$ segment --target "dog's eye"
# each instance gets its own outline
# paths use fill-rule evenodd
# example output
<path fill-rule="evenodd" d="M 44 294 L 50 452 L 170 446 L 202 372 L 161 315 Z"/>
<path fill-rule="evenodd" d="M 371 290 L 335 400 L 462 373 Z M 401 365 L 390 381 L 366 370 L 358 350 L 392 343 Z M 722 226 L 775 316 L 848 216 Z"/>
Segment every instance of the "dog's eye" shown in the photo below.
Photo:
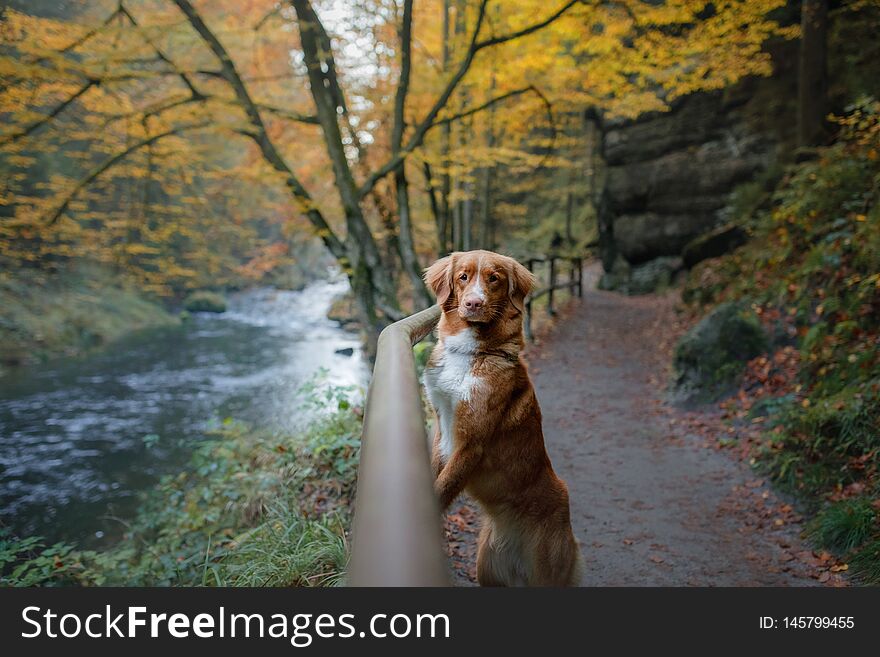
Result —
<path fill-rule="evenodd" d="M 463 273 L 459 276 L 459 280 L 463 281 L 467 281 L 468 279 L 468 275 L 465 273 Z"/>
<path fill-rule="evenodd" d="M 497 282 L 499 279 L 497 275 L 493 274 L 489 276 L 488 281 L 491 283 Z"/>

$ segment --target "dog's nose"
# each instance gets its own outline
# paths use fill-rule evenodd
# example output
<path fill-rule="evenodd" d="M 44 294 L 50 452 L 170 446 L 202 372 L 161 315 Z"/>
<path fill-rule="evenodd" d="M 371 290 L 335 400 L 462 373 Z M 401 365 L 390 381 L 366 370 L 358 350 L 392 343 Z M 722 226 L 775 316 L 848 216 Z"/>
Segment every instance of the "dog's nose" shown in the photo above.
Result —
<path fill-rule="evenodd" d="M 465 307 L 469 310 L 477 310 L 483 307 L 483 300 L 476 297 L 469 297 L 464 300 Z"/>

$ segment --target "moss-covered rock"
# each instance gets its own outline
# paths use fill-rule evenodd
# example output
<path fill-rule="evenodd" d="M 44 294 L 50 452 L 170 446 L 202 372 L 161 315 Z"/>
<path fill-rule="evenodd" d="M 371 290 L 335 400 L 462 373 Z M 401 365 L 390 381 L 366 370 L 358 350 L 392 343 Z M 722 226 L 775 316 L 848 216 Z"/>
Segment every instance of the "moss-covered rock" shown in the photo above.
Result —
<path fill-rule="evenodd" d="M 628 282 L 631 272 L 631 266 L 623 257 L 618 255 L 615 259 L 611 268 L 602 275 L 598 285 L 599 289 L 606 290 L 621 290 Z"/>
<path fill-rule="evenodd" d="M 732 251 L 746 242 L 747 234 L 743 228 L 733 223 L 728 223 L 692 240 L 683 248 L 682 257 L 684 265 L 688 268 L 692 268 L 699 263 L 711 258 L 716 258 Z"/>
<path fill-rule="evenodd" d="M 338 322 L 342 328 L 352 331 L 356 331 L 360 326 L 357 316 L 354 297 L 349 291 L 335 299 L 327 313 L 328 319 Z"/>
<path fill-rule="evenodd" d="M 626 291 L 629 295 L 640 295 L 665 291 L 673 283 L 676 273 L 682 269 L 682 261 L 680 257 L 658 257 L 646 263 L 633 267 L 630 276 Z"/>
<path fill-rule="evenodd" d="M 756 316 L 750 311 L 735 303 L 725 303 L 720 305 L 681 338 L 675 349 L 674 360 L 675 379 L 674 384 L 674 398 L 680 403 L 713 401 L 731 390 L 741 374 L 746 362 L 766 351 L 768 347 L 768 339 Z"/>
<path fill-rule="evenodd" d="M 619 255 L 611 271 L 604 274 L 599 284 L 600 289 L 613 290 L 632 295 L 642 295 L 665 291 L 674 281 L 677 273 L 682 270 L 682 259 L 674 256 L 665 256 L 656 258 L 648 262 L 633 266 L 628 263 Z"/>
<path fill-rule="evenodd" d="M 226 301 L 223 296 L 209 291 L 197 291 L 190 295 L 184 302 L 185 311 L 194 312 L 224 313 L 227 308 Z"/>

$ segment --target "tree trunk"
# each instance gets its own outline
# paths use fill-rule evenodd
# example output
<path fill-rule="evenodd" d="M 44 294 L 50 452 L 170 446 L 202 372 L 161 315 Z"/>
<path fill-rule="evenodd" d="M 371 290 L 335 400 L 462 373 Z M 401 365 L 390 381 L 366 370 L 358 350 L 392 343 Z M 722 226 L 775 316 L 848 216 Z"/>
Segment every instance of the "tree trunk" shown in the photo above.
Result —
<path fill-rule="evenodd" d="M 462 250 L 467 251 L 472 250 L 473 212 L 473 194 L 472 183 L 466 183 L 465 188 L 467 196 L 462 203 Z"/>
<path fill-rule="evenodd" d="M 431 298 L 426 289 L 416 251 L 413 230 L 405 162 L 403 160 L 395 170 L 394 177 L 399 219 L 399 228 L 398 245 L 403 268 L 410 281 L 413 291 L 413 301 L 417 309 L 425 308 L 431 305 Z M 405 125 L 405 108 L 411 73 L 411 56 L 413 0 L 404 0 L 403 15 L 399 33 L 401 46 L 401 71 L 395 98 L 394 119 L 392 134 L 392 147 L 397 154 L 401 150 Z"/>
<path fill-rule="evenodd" d="M 446 236 L 445 220 L 441 214 L 441 210 L 436 189 L 434 183 L 432 170 L 429 162 L 423 161 L 423 176 L 425 180 L 425 191 L 428 196 L 431 212 L 434 219 L 436 230 L 438 256 L 443 256 L 448 252 L 446 248 L 447 243 Z"/>
<path fill-rule="evenodd" d="M 821 143 L 826 135 L 825 128 L 825 118 L 828 112 L 827 38 L 828 26 L 828 7 L 827 0 L 802 0 L 801 27 L 802 34 L 800 48 L 798 98 L 798 144 L 803 147 L 815 146 Z"/>
<path fill-rule="evenodd" d="M 441 141 L 441 149 L 443 173 L 441 182 L 440 199 L 440 209 L 438 227 L 438 235 L 442 236 L 439 245 L 439 255 L 444 255 L 452 250 L 450 242 L 450 197 L 451 193 L 450 156 L 452 133 L 452 123 L 447 123 L 442 126 Z M 444 77 L 448 75 L 451 62 L 450 20 L 451 0 L 444 0 L 443 5 L 442 67 Z"/>
<path fill-rule="evenodd" d="M 492 235 L 492 208 L 491 210 L 493 168 L 491 166 L 483 167 L 481 178 L 481 190 L 480 215 L 478 237 L 476 246 L 481 249 L 493 250 L 494 246 Z"/>
<path fill-rule="evenodd" d="M 417 310 L 431 305 L 432 301 L 428 293 L 422 278 L 421 269 L 416 253 L 412 228 L 412 223 L 407 180 L 405 172 L 405 165 L 401 164 L 395 172 L 395 185 L 397 194 L 400 228 L 398 241 L 402 263 L 412 285 L 414 301 Z"/>
<path fill-rule="evenodd" d="M 487 165 L 482 169 L 481 184 L 481 193 L 480 216 L 477 247 L 482 249 L 495 250 L 492 205 L 492 186 L 494 174 L 494 165 Z M 493 149 L 495 145 L 495 108 L 493 104 L 489 109 L 486 131 L 486 144 L 488 149 Z M 489 97 L 493 97 L 496 89 L 496 76 L 493 68 L 490 80 Z"/>
<path fill-rule="evenodd" d="M 360 204 L 360 194 L 347 159 L 338 119 L 344 104 L 335 71 L 335 66 L 329 40 L 317 15 L 308 0 L 291 0 L 297 14 L 304 57 L 311 89 L 329 158 L 331 162 L 337 191 L 342 205 L 348 231 L 347 244 L 348 272 L 361 309 L 368 314 L 361 318 L 371 339 L 375 339 L 387 320 L 375 314 L 375 309 L 380 309 L 392 319 L 400 315 L 395 286 L 383 268 L 380 252 L 363 214 Z"/>
<path fill-rule="evenodd" d="M 282 176 L 286 187 L 299 209 L 311 222 L 316 233 L 349 277 L 370 347 L 374 348 L 380 330 L 387 322 L 401 317 L 394 280 L 387 275 L 376 240 L 367 223 L 361 203 L 373 192 L 377 183 L 390 173 L 402 175 L 403 202 L 409 222 L 408 200 L 404 166 L 407 155 L 419 147 L 467 73 L 478 51 L 523 37 L 546 27 L 575 6 L 578 0 L 570 0 L 545 19 L 504 35 L 479 39 L 488 0 L 480 3 L 474 30 L 461 62 L 426 116 L 416 126 L 406 148 L 398 148 L 390 160 L 370 174 L 361 188 L 356 184 L 345 150 L 340 119 L 359 152 L 360 145 L 346 108 L 344 96 L 337 77 L 331 41 L 309 0 L 288 0 L 296 13 L 311 92 L 347 225 L 347 234 L 344 241 L 336 234 L 311 196 L 281 155 L 263 121 L 260 109 L 251 96 L 232 59 L 222 43 L 206 24 L 190 0 L 173 0 L 191 26 L 218 61 L 221 79 L 228 83 L 237 103 L 248 119 L 248 126 L 236 130 L 254 141 L 266 162 Z M 72 198 L 104 172 L 133 152 L 174 134 L 208 128 L 210 122 L 176 127 L 142 140 L 125 150 L 110 157 L 83 178 L 48 217 L 47 224 L 51 225 L 66 211 Z M 445 69 L 450 70 L 449 36 L 451 0 L 445 0 L 444 41 Z M 464 34 L 466 1 L 456 0 L 456 33 Z M 208 98 L 198 92 L 185 72 L 180 77 L 193 96 L 185 102 L 203 102 Z M 444 185 L 445 222 L 448 227 L 449 180 Z M 175 64 L 153 45 L 158 58 L 173 68 Z M 121 4 L 111 19 L 121 12 L 133 19 Z M 402 137 L 403 123 L 401 110 L 398 137 Z M 445 168 L 448 175 L 449 150 L 447 147 Z M 405 88 L 399 98 L 405 100 Z"/>

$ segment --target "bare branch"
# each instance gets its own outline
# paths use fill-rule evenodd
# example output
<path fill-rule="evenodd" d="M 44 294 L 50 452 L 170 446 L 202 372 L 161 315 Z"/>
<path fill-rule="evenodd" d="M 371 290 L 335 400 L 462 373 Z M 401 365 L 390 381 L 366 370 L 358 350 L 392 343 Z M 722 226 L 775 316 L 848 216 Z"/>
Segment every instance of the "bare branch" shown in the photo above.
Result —
<path fill-rule="evenodd" d="M 65 54 L 82 45 L 95 36 L 108 26 L 120 13 L 120 9 L 116 8 L 99 26 L 97 26 L 58 51 L 57 54 Z M 37 65 L 42 63 L 49 59 L 49 56 L 40 56 L 30 61 L 29 65 Z M 5 85 L 2 89 L 8 88 Z M 19 80 L 23 78 L 15 78 Z"/>
<path fill-rule="evenodd" d="M 275 106 L 262 103 L 256 103 L 256 106 L 260 109 L 273 114 L 281 118 L 291 121 L 312 125 L 318 125 L 320 124 L 317 116 L 303 114 Z"/>
<path fill-rule="evenodd" d="M 123 150 L 107 159 L 82 178 L 64 198 L 62 202 L 46 219 L 47 224 L 52 225 L 66 212 L 70 204 L 77 195 L 81 191 L 108 170 L 132 153 L 140 149 L 151 145 L 167 137 L 189 131 L 203 129 L 210 126 L 208 122 L 196 124 L 180 126 L 154 135 L 134 143 Z"/>
<path fill-rule="evenodd" d="M 411 74 L 412 46 L 412 24 L 413 0 L 404 0 L 403 16 L 400 31 L 401 68 L 398 86 L 396 92 L 394 108 L 394 122 L 392 132 L 392 148 L 395 153 L 401 148 L 405 124 L 405 107 L 409 86 Z"/>
<path fill-rule="evenodd" d="M 254 31 L 258 31 L 268 22 L 275 17 L 280 15 L 283 7 L 283 6 L 280 2 L 277 6 L 270 10 L 258 21 L 254 24 L 252 28 Z"/>
<path fill-rule="evenodd" d="M 441 118 L 434 122 L 431 127 L 435 127 L 462 119 L 474 115 L 510 98 L 518 96 L 529 92 L 533 92 L 539 95 L 543 98 L 543 96 L 535 86 L 529 84 L 529 86 L 508 92 L 493 98 L 477 106 L 461 112 Z"/>
<path fill-rule="evenodd" d="M 93 87 L 98 85 L 99 81 L 95 79 L 90 79 L 72 95 L 54 108 L 47 114 L 19 131 L 5 134 L 0 137 L 0 146 L 17 141 L 28 136 L 41 127 L 55 118 Z"/>
<path fill-rule="evenodd" d="M 439 114 L 446 105 L 457 87 L 469 70 L 477 53 L 485 48 L 514 40 L 533 33 L 551 24 L 562 16 L 574 6 L 584 0 L 568 0 L 558 9 L 545 19 L 512 33 L 479 41 L 479 36 L 484 20 L 489 0 L 481 0 L 475 25 L 465 57 L 443 91 L 425 117 L 418 125 L 405 147 L 393 154 L 391 158 L 368 178 L 359 191 L 361 197 L 366 196 L 379 180 L 396 169 L 408 155 L 422 144 L 427 133 L 434 124 Z"/>
<path fill-rule="evenodd" d="M 522 29 L 509 34 L 497 37 L 493 37 L 477 43 L 476 48 L 477 50 L 507 42 L 523 37 L 538 31 L 551 24 L 563 15 L 576 4 L 584 0 L 569 0 L 556 11 L 545 19 L 539 22 Z"/>
<path fill-rule="evenodd" d="M 149 37 L 144 34 L 143 38 L 156 54 L 159 60 L 170 66 L 173 71 L 178 71 L 176 66 Z M 188 89 L 193 97 L 198 97 L 202 95 L 194 86 L 187 74 L 182 72 L 178 72 L 181 80 Z M 130 12 L 124 6 L 121 1 L 119 7 L 119 11 L 126 17 L 133 27 L 140 27 L 139 23 Z"/>
<path fill-rule="evenodd" d="M 137 117 L 142 121 L 152 116 L 158 115 L 175 108 L 189 104 L 198 102 L 202 102 L 207 99 L 203 97 L 184 96 L 186 97 L 171 99 L 164 99 L 153 104 L 135 111 L 121 114 L 116 114 L 107 118 L 103 125 L 105 129 L 114 123 L 121 120 L 130 119 Z"/>
<path fill-rule="evenodd" d="M 270 82 L 279 80 L 299 78 L 300 76 L 294 72 L 290 72 L 288 73 L 267 75 L 242 78 L 246 82 L 251 83 Z"/>
<path fill-rule="evenodd" d="M 223 77 L 231 87 L 239 104 L 253 127 L 253 131 L 246 133 L 257 144 L 266 160 L 273 168 L 284 176 L 286 185 L 297 202 L 301 211 L 306 215 L 329 250 L 338 259 L 344 259 L 346 255 L 345 246 L 333 231 L 307 191 L 286 163 L 270 138 L 257 106 L 251 97 L 231 58 L 222 44 L 202 19 L 189 0 L 173 0 L 186 17 L 190 25 L 201 38 L 220 62 Z"/>
<path fill-rule="evenodd" d="M 537 87 L 533 87 L 534 94 L 537 94 L 543 103 L 548 116 L 548 120 L 551 130 L 551 142 L 548 151 L 536 167 L 536 170 L 540 170 L 555 149 L 556 140 L 558 135 L 558 129 L 556 125 L 552 104 L 549 100 Z"/>

